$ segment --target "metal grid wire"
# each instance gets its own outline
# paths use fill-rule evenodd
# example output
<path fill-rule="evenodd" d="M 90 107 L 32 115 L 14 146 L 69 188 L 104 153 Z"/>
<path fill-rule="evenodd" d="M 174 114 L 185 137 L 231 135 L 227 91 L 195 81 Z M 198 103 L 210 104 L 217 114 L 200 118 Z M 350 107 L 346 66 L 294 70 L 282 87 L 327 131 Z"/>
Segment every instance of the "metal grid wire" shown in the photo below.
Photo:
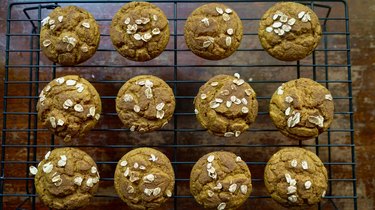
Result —
<path fill-rule="evenodd" d="M 170 44 L 162 55 L 167 54 L 166 59 L 153 62 L 137 63 L 121 60 L 105 60 L 105 62 L 86 62 L 75 67 L 63 67 L 47 61 L 40 52 L 39 39 L 40 22 L 54 7 L 75 4 L 83 7 L 91 5 L 100 5 L 103 11 L 114 4 L 116 8 L 129 1 L 84 1 L 63 0 L 59 1 L 32 1 L 11 3 L 8 8 L 6 43 L 6 64 L 5 68 L 3 125 L 1 151 L 0 208 L 5 209 L 15 202 L 18 209 L 36 209 L 39 205 L 32 179 L 28 173 L 28 166 L 37 164 L 43 154 L 50 149 L 63 146 L 44 128 L 39 125 L 35 107 L 40 90 L 52 79 L 70 72 L 89 75 L 91 70 L 100 68 L 103 75 L 130 69 L 144 69 L 144 73 L 156 73 L 150 69 L 169 69 L 164 75 L 167 81 L 173 88 L 177 103 L 175 114 L 168 126 L 160 130 L 146 135 L 143 139 L 153 139 L 155 135 L 170 140 L 154 144 L 147 140 L 137 144 L 127 141 L 121 144 L 110 141 L 105 144 L 89 144 L 83 140 L 75 146 L 87 150 L 96 150 L 105 149 L 121 153 L 121 155 L 108 159 L 94 158 L 101 169 L 111 171 L 116 164 L 117 158 L 122 156 L 123 152 L 141 145 L 152 146 L 165 152 L 171 160 L 176 173 L 176 186 L 174 194 L 166 208 L 173 209 L 194 209 L 198 208 L 188 191 L 189 171 L 197 158 L 206 152 L 220 149 L 229 150 L 246 157 L 247 163 L 253 174 L 252 178 L 254 190 L 245 208 L 277 208 L 272 204 L 268 205 L 263 202 L 272 202 L 263 185 L 262 171 L 270 155 L 285 146 L 301 146 L 316 152 L 323 161 L 329 173 L 329 189 L 324 200 L 317 208 L 322 209 L 357 209 L 356 179 L 355 172 L 355 153 L 353 119 L 348 9 L 346 2 L 340 0 L 300 1 L 316 11 L 322 24 L 323 34 L 321 43 L 311 56 L 301 61 L 285 63 L 276 61 L 267 55 L 259 45 L 243 44 L 232 57 L 241 55 L 245 60 L 227 60 L 215 62 L 205 61 L 193 56 L 189 57 L 189 51 L 183 43 L 183 25 L 188 14 L 183 9 L 195 8 L 210 1 L 158 1 L 151 1 L 166 10 L 171 30 Z M 248 71 L 271 71 L 263 76 L 251 78 L 249 82 L 257 92 L 260 106 L 267 107 L 272 93 L 282 82 L 301 77 L 309 77 L 326 86 L 333 94 L 336 108 L 334 124 L 329 131 L 312 141 L 297 142 L 286 139 L 275 129 L 268 119 L 268 108 L 261 108 L 257 122 L 239 141 L 230 141 L 208 135 L 196 122 L 191 103 L 199 87 L 212 76 L 219 73 L 233 74 L 238 71 L 243 75 Z M 246 15 L 240 15 L 244 24 L 244 40 L 249 39 L 258 43 L 256 24 L 251 23 L 260 20 L 261 14 L 253 11 L 258 5 L 267 8 L 276 2 L 268 0 L 243 0 L 234 2 L 217 0 L 235 8 L 248 7 Z M 117 116 L 113 108 L 107 109 L 105 104 L 102 118 L 111 120 L 102 120 L 89 136 L 93 138 L 102 138 L 102 135 L 131 138 L 135 136 L 118 124 Z M 115 84 L 117 89 L 130 77 L 106 77 L 95 79 L 93 75 L 90 81 L 98 88 Z M 115 194 L 100 190 L 95 201 L 106 204 L 119 200 Z M 103 56 L 117 53 L 112 46 L 101 43 L 97 53 Z M 94 14 L 99 24 L 110 25 L 111 17 Z M 102 102 L 114 101 L 116 92 L 101 93 Z M 101 177 L 101 183 L 110 185 L 113 181 L 110 172 Z M 25 154 L 22 159 L 13 159 L 11 154 L 24 150 Z M 18 32 L 16 25 L 22 23 L 30 26 L 26 29 Z M 207 74 L 198 80 L 193 74 L 199 70 Z M 247 62 L 251 56 L 260 53 L 260 57 L 255 62 Z M 101 34 L 101 39 L 109 39 L 108 30 Z M 13 109 L 16 104 L 23 104 L 27 109 Z M 262 159 L 257 159 L 256 154 L 264 153 L 268 155 Z M 341 30 L 330 31 L 330 23 Z M 21 168 L 19 173 L 12 173 L 13 168 Z M 193 76 L 186 76 L 185 71 L 191 71 Z M 21 49 L 16 47 L 19 42 L 24 43 Z M 198 154 L 189 159 L 189 152 Z M 342 54 L 338 61 L 333 55 Z M 20 93 L 13 90 L 21 88 L 25 89 Z M 346 159 L 336 159 L 335 154 Z M 22 11 L 21 15 L 15 15 L 16 11 Z M 281 141 L 264 140 L 273 138 Z M 22 73 L 21 79 L 14 79 Z M 263 59 L 273 61 L 264 63 Z M 337 46 L 330 43 L 337 41 Z M 253 156 L 245 155 L 254 152 Z M 247 27 L 246 23 L 250 23 L 251 27 Z M 190 103 L 184 107 L 185 102 Z"/>

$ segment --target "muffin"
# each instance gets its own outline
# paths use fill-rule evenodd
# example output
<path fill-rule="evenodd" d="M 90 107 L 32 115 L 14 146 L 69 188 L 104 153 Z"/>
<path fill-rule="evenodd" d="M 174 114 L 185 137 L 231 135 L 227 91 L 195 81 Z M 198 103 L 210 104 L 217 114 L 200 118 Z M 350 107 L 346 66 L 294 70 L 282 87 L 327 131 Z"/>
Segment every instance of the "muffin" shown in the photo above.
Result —
<path fill-rule="evenodd" d="M 191 51 L 198 56 L 210 60 L 218 60 L 226 58 L 233 54 L 239 46 L 243 35 L 243 28 L 242 23 L 235 11 L 223 4 L 215 3 L 210 3 L 199 7 L 193 11 L 187 19 L 184 29 L 185 42 Z"/>
<path fill-rule="evenodd" d="M 240 157 L 230 152 L 222 151 L 216 151 L 205 155 L 199 159 L 193 167 L 190 177 L 190 190 L 196 201 L 206 208 L 222 210 L 225 209 L 235 209 L 241 206 L 247 199 L 250 195 L 252 190 L 251 177 L 249 169 L 244 161 L 242 161 Z"/>
<path fill-rule="evenodd" d="M 256 118 L 258 110 L 258 103 L 256 99 L 256 95 L 254 91 L 248 83 L 241 79 L 239 74 L 236 72 L 234 76 L 226 75 L 218 75 L 213 77 L 200 88 L 198 94 L 194 100 L 196 116 L 201 125 L 211 133 L 218 136 L 231 137 L 237 137 L 242 133 L 246 131 Z"/>
<path fill-rule="evenodd" d="M 110 29 L 110 36 L 115 49 L 124 57 L 130 60 L 137 61 L 148 61 L 160 55 L 166 47 L 169 41 L 170 32 L 168 24 L 168 20 L 162 10 L 153 4 L 146 2 L 131 2 L 124 5 L 113 17 Z"/>
<path fill-rule="evenodd" d="M 67 147 L 68 148 L 58 148 L 48 152 L 43 160 L 39 163 L 38 167 L 32 166 L 30 168 L 30 173 L 35 176 L 35 185 L 36 191 L 43 203 L 50 208 L 57 209 L 77 209 L 85 206 L 89 204 L 90 200 L 98 190 L 100 176 L 99 175 L 96 163 L 94 161 L 88 154 L 81 150 Z"/>
<path fill-rule="evenodd" d="M 124 202 L 132 209 L 153 209 L 162 205 L 172 194 L 174 187 L 174 172 L 171 164 L 168 158 L 160 151 L 150 148 L 138 148 L 132 150 L 124 155 L 118 162 L 114 176 L 114 183 L 117 193 Z"/>
<path fill-rule="evenodd" d="M 327 181 L 328 183 L 327 171 L 322 162 L 315 154 L 307 150 L 300 148 L 286 148 L 280 150 L 271 157 L 265 168 L 264 179 L 265 185 L 272 198 L 281 205 L 290 209 L 305 209 L 319 203 L 322 197 L 324 197 L 327 189 Z"/>
<path fill-rule="evenodd" d="M 99 27 L 94 18 L 89 12 L 82 8 L 75 6 L 68 6 L 64 7 L 57 7 L 45 18 L 41 21 L 40 40 L 40 44 L 42 51 L 47 58 L 52 61 L 64 65 L 75 65 L 84 62 L 93 56 L 98 48 L 100 37 Z"/>
<path fill-rule="evenodd" d="M 150 75 L 139 75 L 128 80 L 121 88 L 118 93 L 116 100 L 116 110 L 120 119 L 125 126 L 125 127 L 130 128 L 130 131 L 148 132 L 156 130 L 166 125 L 173 115 L 175 107 L 175 98 L 172 89 L 160 78 Z"/>
<path fill-rule="evenodd" d="M 37 104 L 38 118 L 42 122 L 43 126 L 47 128 L 56 135 L 64 139 L 66 142 L 71 141 L 71 138 L 76 137 L 82 137 L 87 132 L 95 126 L 99 119 L 102 107 L 100 97 L 95 88 L 86 80 L 76 75 L 69 75 L 52 80 L 42 91 L 39 96 L 39 100 Z"/>
<path fill-rule="evenodd" d="M 306 78 L 299 78 L 301 79 L 292 80 L 280 86 L 273 95 L 270 102 L 270 116 L 274 124 L 279 130 L 281 133 L 290 138 L 298 140 L 305 140 L 317 137 L 320 134 L 328 129 L 333 121 L 334 111 L 334 105 L 332 96 L 328 89 L 313 80 Z"/>
<path fill-rule="evenodd" d="M 294 61 L 302 59 L 310 55 L 317 46 L 321 38 L 322 32 L 318 17 L 311 9 L 301 4 L 292 2 L 281 2 L 276 4 L 266 11 L 260 21 L 258 33 L 261 44 L 263 47 L 269 54 L 277 59 L 284 61 Z"/>

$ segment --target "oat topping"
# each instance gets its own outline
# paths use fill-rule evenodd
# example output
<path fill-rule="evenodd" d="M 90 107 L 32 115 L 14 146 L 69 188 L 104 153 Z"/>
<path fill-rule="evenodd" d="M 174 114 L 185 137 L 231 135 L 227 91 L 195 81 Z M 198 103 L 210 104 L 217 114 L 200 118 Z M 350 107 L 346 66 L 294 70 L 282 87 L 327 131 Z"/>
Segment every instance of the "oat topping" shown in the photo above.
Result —
<path fill-rule="evenodd" d="M 232 104 L 232 101 L 227 101 L 226 104 L 227 107 L 230 108 Z"/>
<path fill-rule="evenodd" d="M 81 186 L 81 184 L 83 180 L 83 178 L 79 176 L 77 177 L 75 177 L 74 180 L 74 184 L 79 185 L 77 186 Z"/>
<path fill-rule="evenodd" d="M 136 161 L 133 166 L 136 170 L 139 166 L 139 165 Z"/>
<path fill-rule="evenodd" d="M 135 190 L 133 186 L 129 185 L 127 188 L 128 193 L 132 194 L 133 192 L 134 194 Z"/>
<path fill-rule="evenodd" d="M 54 28 L 57 26 L 54 25 L 50 25 L 50 30 L 56 29 Z"/>
<path fill-rule="evenodd" d="M 206 48 L 210 46 L 210 45 L 214 43 L 214 39 L 215 38 L 208 36 L 206 41 L 203 42 L 203 47 Z"/>
<path fill-rule="evenodd" d="M 320 115 L 318 116 L 309 116 L 308 119 L 309 122 L 316 125 L 320 127 L 324 127 L 324 117 Z"/>
<path fill-rule="evenodd" d="M 101 119 L 100 118 L 100 114 L 97 113 L 97 115 L 96 113 L 94 118 L 97 120 Z"/>
<path fill-rule="evenodd" d="M 145 176 L 144 175 L 143 179 L 145 183 L 150 183 L 154 181 L 155 180 L 155 176 L 153 174 L 149 174 Z"/>
<path fill-rule="evenodd" d="M 201 94 L 201 99 L 203 100 L 207 98 L 207 95 L 205 94 Z"/>
<path fill-rule="evenodd" d="M 77 92 L 81 93 L 84 89 L 84 87 L 82 83 L 78 83 L 74 86 L 77 88 Z"/>
<path fill-rule="evenodd" d="M 59 119 L 57 121 L 57 126 L 63 126 L 65 122 L 63 120 Z"/>
<path fill-rule="evenodd" d="M 152 31 L 153 36 L 154 35 L 157 35 L 161 33 L 160 29 L 158 28 L 154 28 Z"/>
<path fill-rule="evenodd" d="M 217 210 L 224 210 L 226 206 L 226 203 L 220 203 L 217 208 Z"/>
<path fill-rule="evenodd" d="M 90 172 L 94 174 L 96 174 L 98 171 L 96 167 L 92 166 Z"/>
<path fill-rule="evenodd" d="M 123 96 L 125 102 L 129 102 L 133 101 L 133 99 L 132 95 L 128 94 L 125 94 L 124 97 Z"/>
<path fill-rule="evenodd" d="M 298 18 L 301 19 L 302 22 L 306 22 L 311 21 L 311 17 L 309 13 L 304 11 L 302 11 L 298 14 Z"/>
<path fill-rule="evenodd" d="M 324 190 L 321 197 L 325 197 L 326 193 L 326 191 Z"/>
<path fill-rule="evenodd" d="M 201 20 L 202 24 L 203 22 L 205 26 L 208 27 L 209 25 L 209 19 L 208 18 L 204 18 Z"/>
<path fill-rule="evenodd" d="M 66 80 L 62 77 L 58 78 L 54 80 L 59 84 L 63 84 L 65 81 Z"/>
<path fill-rule="evenodd" d="M 48 47 L 52 42 L 48 39 L 47 39 L 43 41 L 43 45 L 44 47 Z"/>
<path fill-rule="evenodd" d="M 82 26 L 88 29 L 90 28 L 90 24 L 88 22 L 84 22 L 83 21 Z"/>
<path fill-rule="evenodd" d="M 289 106 L 285 111 L 285 115 L 288 116 L 290 115 L 291 109 Z"/>
<path fill-rule="evenodd" d="M 129 175 L 130 171 L 129 167 L 128 169 L 127 167 L 124 173 L 124 176 L 127 177 Z"/>
<path fill-rule="evenodd" d="M 128 164 L 126 160 L 123 161 L 119 164 L 123 167 L 127 166 L 127 164 Z"/>
<path fill-rule="evenodd" d="M 149 155 L 151 156 L 149 159 L 150 161 L 155 162 L 159 159 L 153 154 Z"/>
<path fill-rule="evenodd" d="M 162 102 L 156 105 L 156 110 L 162 110 L 164 107 L 166 105 Z"/>
<path fill-rule="evenodd" d="M 56 186 L 60 186 L 62 184 L 62 180 L 60 175 L 59 175 L 52 177 L 52 180 L 51 180 L 54 184 Z"/>
<path fill-rule="evenodd" d="M 67 159 L 66 155 L 62 155 L 61 154 L 60 159 L 57 164 L 59 167 L 64 167 L 66 165 Z"/>
<path fill-rule="evenodd" d="M 89 187 L 93 187 L 94 184 L 93 179 L 94 178 L 89 177 L 86 182 L 86 185 Z"/>
<path fill-rule="evenodd" d="M 294 102 L 293 101 L 293 98 L 291 96 L 287 96 L 285 99 L 285 102 L 290 103 Z"/>
<path fill-rule="evenodd" d="M 297 189 L 296 186 L 291 185 L 293 186 L 288 186 L 287 189 L 287 194 L 294 194 L 295 193 Z"/>
<path fill-rule="evenodd" d="M 294 115 L 292 112 L 292 116 L 288 118 L 287 122 L 287 126 L 291 128 L 292 128 L 297 125 L 300 121 L 300 114 L 299 112 L 295 112 Z"/>
<path fill-rule="evenodd" d="M 225 134 L 224 132 L 224 137 L 233 137 L 234 136 L 234 132 L 226 132 Z"/>
<path fill-rule="evenodd" d="M 128 17 L 124 20 L 124 24 L 127 25 L 130 23 L 130 18 Z"/>
<path fill-rule="evenodd" d="M 156 21 L 158 20 L 158 16 L 157 15 L 153 15 L 153 20 Z"/>
<path fill-rule="evenodd" d="M 47 174 L 51 172 L 53 168 L 53 166 L 51 162 L 49 162 L 43 165 L 43 172 L 47 173 Z"/>
<path fill-rule="evenodd" d="M 288 197 L 288 199 L 289 201 L 294 203 L 297 202 L 297 196 L 296 195 L 292 195 Z"/>
<path fill-rule="evenodd" d="M 244 107 L 241 108 L 241 111 L 244 113 L 248 113 L 249 111 L 249 109 L 248 108 L 244 106 Z"/>
<path fill-rule="evenodd" d="M 295 168 L 297 167 L 298 163 L 296 159 L 293 159 L 290 164 L 291 164 L 292 167 Z"/>
<path fill-rule="evenodd" d="M 272 27 L 266 27 L 266 32 L 270 33 L 274 30 L 273 29 Z"/>
<path fill-rule="evenodd" d="M 226 13 L 225 13 L 221 16 L 223 16 L 223 20 L 225 21 L 229 21 L 230 20 L 230 16 Z"/>
<path fill-rule="evenodd" d="M 274 28 L 278 28 L 282 26 L 282 23 L 277 21 L 273 23 L 272 26 Z"/>
<path fill-rule="evenodd" d="M 277 94 L 279 95 L 283 95 L 284 91 L 283 92 L 283 88 L 281 85 L 277 90 Z"/>
<path fill-rule="evenodd" d="M 306 190 L 310 189 L 312 185 L 311 181 L 306 181 L 304 184 Z"/>
<path fill-rule="evenodd" d="M 228 8 L 226 8 L 225 11 L 228 15 L 229 14 L 233 12 L 232 9 Z"/>
<path fill-rule="evenodd" d="M 94 107 L 90 107 L 89 109 L 89 113 L 87 115 L 89 118 L 90 116 L 94 117 L 95 115 L 96 108 Z"/>
<path fill-rule="evenodd" d="M 307 161 L 304 160 L 304 162 L 303 160 L 301 164 L 303 169 L 306 170 L 308 169 L 308 165 Z"/>
<path fill-rule="evenodd" d="M 29 171 L 32 175 L 36 175 L 38 171 L 38 170 L 35 166 L 31 166 L 29 167 Z"/>
<path fill-rule="evenodd" d="M 51 151 L 48 151 L 45 155 L 45 160 L 49 160 L 48 159 L 51 153 Z"/>
<path fill-rule="evenodd" d="M 134 34 L 133 37 L 134 39 L 139 41 L 140 39 L 141 41 L 142 37 L 140 34 Z"/>
<path fill-rule="evenodd" d="M 62 40 L 63 42 L 68 44 L 67 47 L 67 51 L 71 51 L 76 45 L 76 39 L 74 37 L 64 36 Z"/>
<path fill-rule="evenodd" d="M 66 83 L 67 86 L 72 86 L 76 84 L 76 81 L 74 80 L 67 80 Z"/>
<path fill-rule="evenodd" d="M 153 194 L 153 189 L 151 189 L 145 188 L 144 190 L 144 194 L 148 195 L 146 196 L 151 196 L 152 192 Z"/>
<path fill-rule="evenodd" d="M 52 128 L 56 128 L 56 121 L 55 117 L 50 117 L 49 120 L 52 127 Z"/>
<path fill-rule="evenodd" d="M 50 18 L 48 15 L 46 18 L 45 18 L 41 21 L 42 25 L 43 26 L 44 26 L 49 22 Z"/>
<path fill-rule="evenodd" d="M 246 194 L 248 190 L 248 186 L 246 185 L 241 185 L 240 190 L 242 194 Z"/>
<path fill-rule="evenodd" d="M 140 165 L 139 168 L 141 170 L 145 170 L 147 168 L 143 165 Z"/>
<path fill-rule="evenodd" d="M 209 197 L 213 197 L 214 193 L 213 191 L 209 190 L 208 189 L 207 193 Z"/>
<path fill-rule="evenodd" d="M 211 156 L 208 156 L 207 160 L 209 163 L 213 162 L 214 158 L 215 158 L 214 155 L 209 155 Z"/>
<path fill-rule="evenodd" d="M 82 105 L 78 104 L 74 105 L 74 110 L 78 112 L 83 112 L 84 110 Z"/>
<path fill-rule="evenodd" d="M 296 20 L 297 19 L 292 18 L 290 19 L 289 19 L 287 23 L 288 23 L 289 26 L 293 26 L 295 24 Z"/>
<path fill-rule="evenodd" d="M 210 108 L 215 109 L 219 107 L 220 105 L 220 103 L 218 103 L 215 101 L 211 101 L 210 104 Z"/>
<path fill-rule="evenodd" d="M 232 40 L 232 38 L 228 36 L 227 38 L 226 36 L 226 46 L 231 46 Z"/>
<path fill-rule="evenodd" d="M 230 185 L 228 190 L 230 191 L 228 192 L 234 193 L 235 192 L 237 188 L 237 184 L 233 183 L 235 184 L 232 184 Z"/>
<path fill-rule="evenodd" d="M 326 94 L 325 97 L 326 100 L 332 101 L 333 99 L 331 94 Z"/>
<path fill-rule="evenodd" d="M 148 42 L 148 39 L 149 41 L 152 37 L 153 36 L 149 33 L 144 33 L 146 34 L 143 34 L 141 38 L 144 42 Z"/>
<path fill-rule="evenodd" d="M 218 183 L 217 184 L 213 189 L 215 190 L 219 190 L 222 189 L 222 185 L 220 182 Z"/>
<path fill-rule="evenodd" d="M 220 14 L 223 14 L 224 12 L 222 8 L 218 7 L 216 7 L 216 11 Z"/>
<path fill-rule="evenodd" d="M 200 112 L 196 109 L 194 109 L 194 113 L 197 114 Z"/>
<path fill-rule="evenodd" d="M 304 11 L 300 11 L 302 12 L 298 13 L 298 18 L 300 19 L 304 17 L 302 16 L 304 16 L 306 12 Z"/>
<path fill-rule="evenodd" d="M 166 193 L 167 197 L 171 197 L 172 196 L 172 192 L 170 190 L 166 190 Z"/>
<path fill-rule="evenodd" d="M 242 160 L 240 156 L 237 156 L 236 158 L 236 162 L 241 162 Z"/>
<path fill-rule="evenodd" d="M 234 77 L 238 79 L 240 79 L 240 74 L 238 73 L 234 73 Z M 229 28 L 228 30 L 230 30 Z M 233 29 L 232 28 L 232 30 L 233 30 Z M 228 32 L 228 31 L 227 30 L 227 32 Z"/>
<path fill-rule="evenodd" d="M 157 110 L 156 114 L 156 118 L 160 119 L 164 119 L 163 118 L 165 114 L 166 113 L 162 110 Z"/>
<path fill-rule="evenodd" d="M 136 113 L 140 112 L 140 107 L 138 105 L 134 105 L 133 109 L 135 113 L 136 111 Z"/>

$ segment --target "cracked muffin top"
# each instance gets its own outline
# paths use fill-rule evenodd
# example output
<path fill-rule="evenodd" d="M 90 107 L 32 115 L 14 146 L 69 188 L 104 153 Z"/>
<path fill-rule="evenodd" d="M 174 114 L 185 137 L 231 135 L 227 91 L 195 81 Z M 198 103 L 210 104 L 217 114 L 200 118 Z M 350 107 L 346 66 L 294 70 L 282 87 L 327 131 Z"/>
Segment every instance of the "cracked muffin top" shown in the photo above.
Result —
<path fill-rule="evenodd" d="M 222 210 L 225 209 L 235 209 L 241 206 L 247 199 L 250 195 L 252 190 L 251 177 L 250 170 L 244 161 L 238 156 L 230 152 L 222 151 L 215 151 L 207 154 L 200 158 L 193 167 L 190 177 L 190 190 L 196 201 L 206 208 Z"/>
<path fill-rule="evenodd" d="M 246 131 L 255 120 L 258 112 L 258 103 L 256 98 L 256 94 L 250 85 L 242 79 L 238 73 L 235 73 L 234 76 L 228 75 L 218 75 L 213 77 L 202 86 L 201 86 L 197 95 L 194 100 L 195 110 L 196 117 L 203 127 L 207 129 L 211 133 L 217 136 L 232 137 L 237 137 L 242 133 Z"/>
<path fill-rule="evenodd" d="M 317 204 L 326 193 L 328 180 L 327 171 L 319 157 L 312 152 L 302 148 L 284 148 L 274 154 L 267 163 L 264 174 L 264 181 L 267 189 L 273 199 L 283 206 L 289 209 L 305 209 L 314 205 Z"/>
<path fill-rule="evenodd" d="M 292 2 L 282 2 L 276 4 L 266 11 L 262 18 L 261 17 L 258 34 L 261 44 L 266 51 L 272 56 L 283 61 L 294 61 L 302 59 L 310 55 L 317 46 L 321 38 L 322 32 L 318 17 L 311 9 L 301 4 Z"/>
<path fill-rule="evenodd" d="M 53 209 L 77 209 L 87 205 L 98 189 L 100 177 L 98 171 L 97 166 L 93 159 L 86 153 L 80 149 L 65 147 L 67 148 L 59 148 L 48 152 L 45 156 L 43 160 L 39 163 L 38 167 L 30 166 L 30 173 L 35 176 L 35 187 L 40 199 L 42 200 L 44 204 Z"/>
<path fill-rule="evenodd" d="M 77 75 L 69 75 L 52 80 L 42 91 L 39 96 L 39 100 L 37 104 L 38 118 L 42 122 L 43 126 L 47 128 L 56 135 L 62 138 L 67 142 L 71 141 L 71 138 L 78 137 L 82 137 L 87 132 L 93 128 L 100 119 L 101 109 L 102 109 L 100 96 L 96 90 L 91 84 L 91 83 Z"/>
<path fill-rule="evenodd" d="M 124 57 L 130 60 L 141 62 L 151 60 L 160 55 L 166 47 L 169 41 L 170 32 L 168 24 L 168 20 L 162 10 L 153 4 L 146 2 L 131 2 L 124 5 L 113 17 L 110 29 L 110 36 L 113 44 L 117 51 Z"/>
<path fill-rule="evenodd" d="M 283 84 L 276 90 L 271 99 L 270 104 L 270 116 L 274 124 L 282 134 L 293 139 L 300 140 L 307 140 L 316 137 L 328 129 L 333 121 L 334 113 L 334 105 L 332 96 L 328 89 L 327 89 L 322 85 L 308 78 L 300 78 L 300 79 L 288 81 L 289 82 Z"/>
<path fill-rule="evenodd" d="M 235 11 L 223 4 L 215 3 L 209 3 L 211 4 L 206 4 L 194 10 L 187 19 L 184 29 L 185 42 L 191 51 L 198 56 L 210 60 L 218 60 L 226 58 L 233 54 L 239 46 L 243 35 L 243 28 L 241 20 Z"/>
<path fill-rule="evenodd" d="M 42 51 L 47 58 L 52 61 L 64 65 L 75 65 L 84 62 L 93 56 L 98 48 L 100 37 L 99 27 L 94 18 L 89 12 L 82 8 L 75 6 L 68 6 L 64 7 L 58 7 L 51 12 L 47 17 L 43 19 L 41 23 L 40 40 L 40 44 Z"/>
<path fill-rule="evenodd" d="M 156 130 L 166 125 L 173 115 L 175 108 L 175 100 L 173 92 L 169 85 L 164 81 L 156 76 L 148 75 L 139 75 L 128 80 L 120 89 L 116 98 L 116 110 L 120 119 L 126 127 L 130 129 L 130 131 L 148 132 Z"/>
<path fill-rule="evenodd" d="M 168 198 L 172 197 L 172 193 L 174 188 L 175 180 L 174 172 L 170 160 L 161 152 L 151 148 L 138 148 L 130 151 L 123 156 L 119 161 L 117 165 L 114 177 L 114 185 L 117 193 L 124 202 L 132 209 L 153 209 L 162 205 Z"/>

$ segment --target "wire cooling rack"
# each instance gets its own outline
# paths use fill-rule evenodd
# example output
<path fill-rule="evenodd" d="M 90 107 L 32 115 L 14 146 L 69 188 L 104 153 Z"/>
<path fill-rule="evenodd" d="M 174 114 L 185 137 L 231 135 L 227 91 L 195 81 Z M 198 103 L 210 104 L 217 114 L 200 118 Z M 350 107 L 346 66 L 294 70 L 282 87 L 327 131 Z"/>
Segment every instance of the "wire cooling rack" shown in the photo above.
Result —
<path fill-rule="evenodd" d="M 221 61 L 207 61 L 193 55 L 186 47 L 183 36 L 183 26 L 187 17 L 195 8 L 210 1 L 151 1 L 163 9 L 169 20 L 171 35 L 169 45 L 163 54 L 154 60 L 143 63 L 132 62 L 121 57 L 112 47 L 109 36 L 109 26 L 113 15 L 126 1 L 82 1 L 64 0 L 60 1 L 37 1 L 15 2 L 9 4 L 7 20 L 5 81 L 3 122 L 1 152 L 0 209 L 45 209 L 36 195 L 32 177 L 28 173 L 28 166 L 37 164 L 48 150 L 58 147 L 69 146 L 57 139 L 41 126 L 37 119 L 36 105 L 40 90 L 53 78 L 69 74 L 77 74 L 91 81 L 101 95 L 103 106 L 102 118 L 96 127 L 84 138 L 73 141 L 72 145 L 89 153 L 97 162 L 101 175 L 100 187 L 98 193 L 86 209 L 96 209 L 105 207 L 126 208 L 117 196 L 113 188 L 113 175 L 116 164 L 123 154 L 135 147 L 148 146 L 161 150 L 171 159 L 176 175 L 176 184 L 174 195 L 161 209 L 200 209 L 189 192 L 189 176 L 192 166 L 199 157 L 210 151 L 219 150 L 231 151 L 242 157 L 247 163 L 252 173 L 253 191 L 250 198 L 240 209 L 278 209 L 279 207 L 266 192 L 263 182 L 264 167 L 270 156 L 282 147 L 289 146 L 299 146 L 314 151 L 323 161 L 329 173 L 329 187 L 326 197 L 316 208 L 321 209 L 357 209 L 357 201 L 355 167 L 355 152 L 353 120 L 348 8 L 346 2 L 338 0 L 324 1 L 301 1 L 317 13 L 322 24 L 323 36 L 320 44 L 311 56 L 296 62 L 281 62 L 272 58 L 261 48 L 257 36 L 257 28 L 260 17 L 275 1 L 221 1 L 237 11 L 244 24 L 244 36 L 240 48 L 230 57 Z M 272 94 L 281 83 L 300 77 L 311 78 L 326 86 L 333 93 L 335 105 L 335 119 L 329 131 L 315 139 L 301 142 L 290 140 L 280 134 L 272 124 L 268 114 L 268 103 Z M 249 131 L 236 138 L 221 138 L 209 135 L 196 121 L 192 102 L 200 86 L 212 76 L 223 73 L 230 74 L 238 72 L 255 89 L 259 103 L 259 116 Z M 101 30 L 101 40 L 98 52 L 88 61 L 75 67 L 62 67 L 47 60 L 40 50 L 39 41 L 40 22 L 54 7 L 74 4 L 89 10 L 96 18 Z M 178 104 L 172 120 L 161 130 L 143 135 L 132 133 L 122 127 L 115 111 L 114 100 L 118 90 L 125 81 L 138 74 L 151 74 L 164 78 L 173 89 Z"/>

